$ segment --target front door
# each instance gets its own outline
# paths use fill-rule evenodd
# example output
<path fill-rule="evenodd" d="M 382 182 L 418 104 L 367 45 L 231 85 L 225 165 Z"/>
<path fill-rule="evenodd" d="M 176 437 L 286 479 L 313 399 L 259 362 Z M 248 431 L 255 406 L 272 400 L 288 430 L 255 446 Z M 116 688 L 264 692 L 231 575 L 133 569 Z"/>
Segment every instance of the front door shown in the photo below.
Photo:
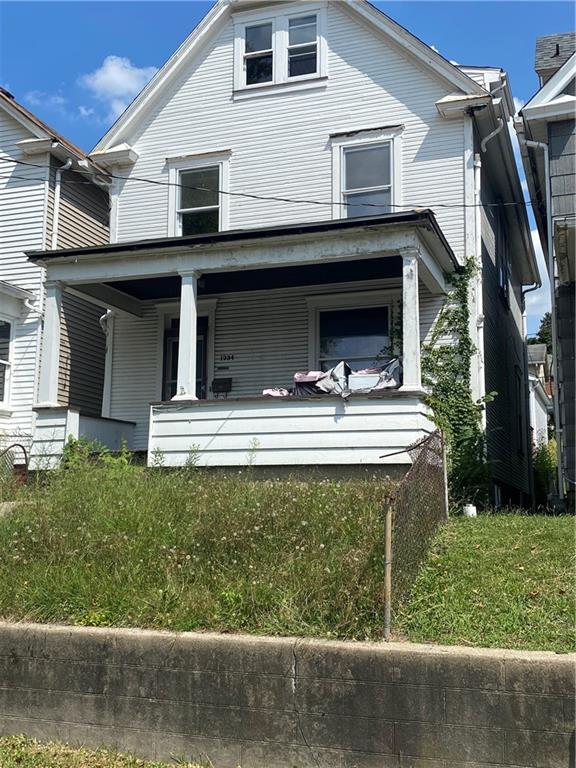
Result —
<path fill-rule="evenodd" d="M 164 333 L 163 377 L 162 382 L 162 400 L 169 400 L 176 394 L 177 384 L 179 329 L 179 318 L 169 318 Z M 206 317 L 198 317 L 197 326 L 196 392 L 196 396 L 200 399 L 206 399 L 206 357 L 208 322 Z"/>

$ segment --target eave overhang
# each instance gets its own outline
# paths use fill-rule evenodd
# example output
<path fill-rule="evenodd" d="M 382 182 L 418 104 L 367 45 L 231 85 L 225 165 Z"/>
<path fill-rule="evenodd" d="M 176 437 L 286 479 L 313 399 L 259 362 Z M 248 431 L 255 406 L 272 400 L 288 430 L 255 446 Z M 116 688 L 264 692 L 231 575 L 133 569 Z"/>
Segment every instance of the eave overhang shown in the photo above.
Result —
<path fill-rule="evenodd" d="M 440 265 L 448 272 L 460 269 L 459 264 L 432 211 L 428 209 L 419 210 L 368 217 L 282 225 L 258 229 L 240 229 L 207 234 L 179 237 L 159 238 L 78 248 L 43 251 L 29 251 L 25 254 L 32 262 L 46 266 L 56 263 L 75 262 L 86 259 L 137 256 L 144 253 L 161 255 L 176 251 L 182 253 L 226 248 L 231 250 L 267 241 L 307 240 L 336 233 L 349 238 L 358 233 L 370 231 L 409 228 L 416 229 Z"/>

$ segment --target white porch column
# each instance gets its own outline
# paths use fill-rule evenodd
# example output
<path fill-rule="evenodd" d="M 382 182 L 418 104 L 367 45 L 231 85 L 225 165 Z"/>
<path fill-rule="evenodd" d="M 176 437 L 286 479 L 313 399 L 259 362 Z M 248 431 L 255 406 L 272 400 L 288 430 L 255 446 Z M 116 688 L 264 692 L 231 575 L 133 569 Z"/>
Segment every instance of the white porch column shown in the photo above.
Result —
<path fill-rule="evenodd" d="M 180 322 L 179 329 L 178 362 L 176 395 L 172 399 L 176 400 L 181 399 L 185 400 L 196 399 L 196 365 L 197 343 L 197 283 L 200 273 L 193 270 L 180 272 L 181 280 Z"/>
<path fill-rule="evenodd" d="M 403 275 L 402 290 L 403 302 L 402 307 L 403 313 L 402 317 L 403 327 L 403 390 L 422 390 L 421 375 L 419 302 L 418 254 L 415 250 L 403 253 Z"/>
<path fill-rule="evenodd" d="M 44 285 L 45 293 L 45 303 L 42 340 L 42 355 L 40 363 L 38 391 L 38 405 L 51 407 L 58 406 L 58 389 L 60 346 L 60 326 L 62 299 L 62 285 L 58 282 L 46 281 Z"/>

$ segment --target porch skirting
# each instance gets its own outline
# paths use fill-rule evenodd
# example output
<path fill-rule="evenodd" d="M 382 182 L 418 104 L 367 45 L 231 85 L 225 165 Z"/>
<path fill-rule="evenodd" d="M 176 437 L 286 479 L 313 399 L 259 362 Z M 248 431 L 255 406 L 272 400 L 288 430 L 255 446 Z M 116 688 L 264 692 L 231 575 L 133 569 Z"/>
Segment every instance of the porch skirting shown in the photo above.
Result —
<path fill-rule="evenodd" d="M 354 395 L 345 400 L 340 397 L 280 398 L 252 397 L 217 400 L 172 401 L 152 404 L 148 448 L 148 464 L 160 461 L 165 466 L 182 466 L 192 454 L 198 465 L 216 467 L 235 466 L 398 465 L 411 463 L 408 454 L 386 455 L 403 451 L 412 443 L 435 430 L 421 392 L 390 391 L 376 395 Z"/>

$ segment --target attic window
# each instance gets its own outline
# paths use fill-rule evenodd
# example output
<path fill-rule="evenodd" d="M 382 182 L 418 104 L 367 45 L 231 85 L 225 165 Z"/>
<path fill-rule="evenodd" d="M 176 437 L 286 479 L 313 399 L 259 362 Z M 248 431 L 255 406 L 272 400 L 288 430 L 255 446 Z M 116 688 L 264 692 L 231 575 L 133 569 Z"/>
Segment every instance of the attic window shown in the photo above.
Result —
<path fill-rule="evenodd" d="M 271 18 L 269 9 L 266 15 L 259 11 L 250 11 L 234 14 L 235 24 L 235 66 L 234 91 L 276 91 L 276 86 L 282 86 L 286 89 L 298 88 L 300 81 L 319 79 L 326 77 L 326 50 L 324 30 L 326 8 L 302 2 L 294 14 L 294 4 L 288 9 L 279 11 Z"/>
<path fill-rule="evenodd" d="M 288 77 L 290 78 L 313 74 L 317 72 L 317 15 L 309 15 L 289 19 L 288 60 Z"/>
<path fill-rule="evenodd" d="M 244 62 L 246 77 L 246 85 L 252 85 L 273 81 L 273 23 L 266 23 L 245 27 L 245 45 Z"/>

